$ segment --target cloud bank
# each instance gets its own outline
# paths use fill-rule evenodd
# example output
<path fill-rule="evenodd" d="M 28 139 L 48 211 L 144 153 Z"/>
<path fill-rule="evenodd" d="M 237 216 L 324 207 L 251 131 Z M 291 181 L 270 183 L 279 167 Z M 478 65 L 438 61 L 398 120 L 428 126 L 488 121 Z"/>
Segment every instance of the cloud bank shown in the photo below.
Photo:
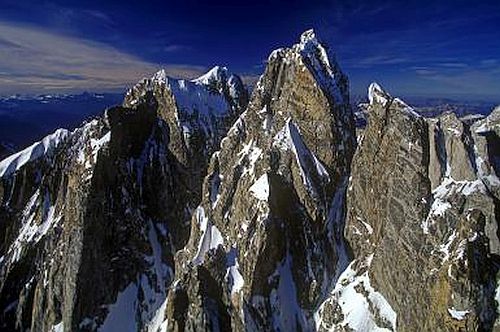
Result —
<path fill-rule="evenodd" d="M 23 26 L 5 22 L 0 22 L 0 95 L 19 93 L 24 94 L 55 93 L 62 93 L 80 91 L 122 91 L 142 78 L 149 76 L 160 68 L 165 68 L 169 76 L 184 78 L 193 78 L 203 73 L 205 67 L 177 64 L 168 64 L 162 65 L 148 62 L 104 44 L 82 39 L 60 35 L 31 26 Z"/>

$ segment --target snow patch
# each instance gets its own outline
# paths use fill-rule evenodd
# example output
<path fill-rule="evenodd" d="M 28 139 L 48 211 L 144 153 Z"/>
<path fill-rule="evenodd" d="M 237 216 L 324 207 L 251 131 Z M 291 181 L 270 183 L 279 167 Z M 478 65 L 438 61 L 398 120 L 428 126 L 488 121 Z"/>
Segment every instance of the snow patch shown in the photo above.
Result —
<path fill-rule="evenodd" d="M 310 193 L 314 193 L 314 188 L 311 177 L 312 175 L 309 171 L 315 170 L 316 176 L 325 182 L 329 182 L 330 178 L 328 172 L 322 164 L 317 158 L 309 149 L 304 142 L 298 129 L 292 121 L 288 119 L 283 129 L 275 135 L 272 145 L 282 150 L 291 150 L 295 156 L 296 161 L 300 171 L 301 176 L 304 186 L 308 189 Z"/>
<path fill-rule="evenodd" d="M 457 320 L 461 320 L 465 319 L 466 315 L 471 311 L 467 310 L 457 310 L 452 307 L 453 308 L 448 308 L 448 311 L 451 317 Z"/>
<path fill-rule="evenodd" d="M 228 283 L 230 287 L 231 296 L 233 296 L 239 292 L 243 288 L 244 284 L 244 280 L 239 270 L 239 266 L 237 258 L 237 252 L 236 248 L 232 247 L 226 256 L 227 262 L 227 266 L 225 278 Z"/>
<path fill-rule="evenodd" d="M 178 108 L 182 115 L 192 116 L 195 112 L 204 117 L 208 121 L 210 121 L 210 117 L 213 116 L 221 117 L 226 115 L 230 108 L 226 100 L 223 95 L 216 93 L 211 93 L 206 86 L 183 80 L 177 80 L 168 78 L 168 81 L 170 88 L 173 94 Z"/>
<path fill-rule="evenodd" d="M 53 326 L 52 325 L 51 332 L 64 332 L 64 323 L 62 321 L 57 324 Z"/>
<path fill-rule="evenodd" d="M 203 263 L 205 254 L 210 250 L 215 249 L 220 245 L 224 243 L 222 235 L 216 226 L 211 224 L 211 223 L 205 215 L 204 209 L 200 205 L 197 209 L 195 213 L 200 229 L 201 235 L 198 246 L 197 252 L 195 256 L 192 261 L 194 265 L 198 265 Z"/>
<path fill-rule="evenodd" d="M 215 66 L 203 75 L 197 78 L 192 80 L 192 82 L 205 85 L 209 85 L 212 82 L 219 82 L 227 77 L 227 68 L 225 67 Z"/>
<path fill-rule="evenodd" d="M 275 276 L 279 278 L 277 288 L 272 290 L 269 297 L 273 315 L 273 328 L 277 331 L 296 331 L 298 326 L 302 326 L 304 330 L 307 325 L 307 321 L 297 299 L 297 289 L 293 278 L 292 269 L 292 259 L 288 252 L 285 259 L 275 272 Z"/>
<path fill-rule="evenodd" d="M 370 105 L 379 104 L 380 104 L 385 107 L 387 103 L 388 103 L 390 98 L 387 94 L 381 87 L 378 83 L 373 82 L 369 85 L 368 92 L 368 97 Z"/>
<path fill-rule="evenodd" d="M 116 302 L 108 306 L 108 314 L 103 324 L 99 327 L 98 331 L 102 332 L 125 331 L 134 331 L 138 330 L 138 323 L 136 320 L 136 308 L 137 304 L 138 288 L 135 283 L 130 283 L 123 291 L 118 294 Z"/>
<path fill-rule="evenodd" d="M 167 303 L 167 286 L 173 278 L 173 272 L 171 268 L 162 261 L 162 249 L 155 226 L 151 220 L 147 223 L 149 228 L 147 236 L 152 250 L 152 255 L 145 257 L 145 261 L 149 264 L 148 269 L 119 293 L 114 304 L 108 305 L 108 314 L 103 324 L 98 330 L 101 331 L 135 331 L 139 330 L 143 331 L 156 332 L 165 318 L 165 311 Z M 88 325 L 93 323 L 90 319 L 86 322 L 83 322 L 79 325 Z"/>
<path fill-rule="evenodd" d="M 367 271 L 360 275 L 353 269 L 355 261 L 353 261 L 341 275 L 333 291 L 329 300 L 333 300 L 340 305 L 344 318 L 340 325 L 344 327 L 348 327 L 355 331 L 395 331 L 396 327 L 397 315 L 385 298 L 382 294 L 378 292 L 371 286 L 369 276 Z M 391 326 L 391 329 L 384 328 L 377 325 L 375 315 L 371 310 L 376 310 L 379 317 Z M 321 317 L 321 307 L 316 322 L 318 331 L 322 323 Z M 370 266 L 373 255 L 367 258 L 365 263 L 366 267 Z"/>
<path fill-rule="evenodd" d="M 267 173 L 261 176 L 249 189 L 249 190 L 253 195 L 255 197 L 260 200 L 265 201 L 267 201 L 269 197 L 269 190 L 270 190 L 269 186 L 268 177 Z"/>
<path fill-rule="evenodd" d="M 262 149 L 256 146 L 252 138 L 249 143 L 243 144 L 242 150 L 237 155 L 241 157 L 238 162 L 240 165 L 245 159 L 249 162 L 245 166 L 242 172 L 242 177 L 247 174 L 253 174 L 255 169 L 255 165 L 257 161 L 262 155 Z"/>
<path fill-rule="evenodd" d="M 424 233 L 425 234 L 429 234 L 429 227 L 433 224 L 435 217 L 444 217 L 448 209 L 453 207 L 447 199 L 454 194 L 461 194 L 467 196 L 471 195 L 476 192 L 486 192 L 486 188 L 481 180 L 467 181 L 455 181 L 450 177 L 446 177 L 440 184 L 440 185 L 433 190 L 432 194 L 434 199 L 428 215 L 425 220 L 421 223 L 421 227 Z"/>
<path fill-rule="evenodd" d="M 443 262 L 448 260 L 450 257 L 450 248 L 457 236 L 456 230 L 453 231 L 453 232 L 448 238 L 446 242 L 446 243 L 440 245 L 438 249 L 443 255 Z"/>
<path fill-rule="evenodd" d="M 110 131 L 98 139 L 90 139 L 90 145 L 91 149 L 90 158 L 85 158 L 85 154 L 82 150 L 79 157 L 79 161 L 84 163 L 84 167 L 87 169 L 91 169 L 93 165 L 95 165 L 97 161 L 98 152 L 102 149 L 101 148 L 108 145 L 110 141 L 111 137 L 111 133 Z M 87 179 L 93 175 L 91 171 L 88 175 Z"/>
<path fill-rule="evenodd" d="M 23 211 L 21 221 L 22 225 L 18 235 L 14 242 L 9 249 L 9 253 L 12 255 L 11 261 L 14 262 L 18 261 L 21 257 L 22 250 L 25 243 L 38 243 L 54 225 L 58 223 L 62 216 L 55 216 L 55 206 L 51 205 L 50 196 L 48 192 L 44 195 L 41 207 L 39 200 L 40 192 L 38 189 L 31 198 Z M 40 225 L 36 223 L 36 215 L 39 210 L 42 213 Z"/>
<path fill-rule="evenodd" d="M 142 321 L 146 323 L 147 330 L 150 332 L 156 332 L 165 318 L 165 311 L 167 303 L 167 293 L 168 291 L 167 286 L 173 278 L 173 269 L 163 262 L 162 257 L 163 249 L 158 239 L 158 235 L 154 224 L 150 220 L 149 224 L 148 239 L 152 249 L 152 255 L 146 259 L 152 263 L 147 274 L 143 274 L 140 279 L 140 285 L 143 294 L 142 317 Z M 149 274 L 154 277 L 148 277 Z"/>
<path fill-rule="evenodd" d="M 216 207 L 221 195 L 220 193 L 220 189 L 223 176 L 220 175 L 218 171 L 216 171 L 211 175 L 210 182 L 210 196 L 209 194 L 210 201 L 212 205 L 212 210 Z"/>
<path fill-rule="evenodd" d="M 402 100 L 399 98 L 394 98 L 393 102 L 397 107 L 401 108 L 403 112 L 417 118 L 421 117 L 421 115 L 417 113 L 414 109 Z"/>
<path fill-rule="evenodd" d="M 361 222 L 362 224 L 366 229 L 368 233 L 369 234 L 373 234 L 373 230 L 372 226 L 363 220 L 361 218 L 357 217 L 357 220 Z"/>

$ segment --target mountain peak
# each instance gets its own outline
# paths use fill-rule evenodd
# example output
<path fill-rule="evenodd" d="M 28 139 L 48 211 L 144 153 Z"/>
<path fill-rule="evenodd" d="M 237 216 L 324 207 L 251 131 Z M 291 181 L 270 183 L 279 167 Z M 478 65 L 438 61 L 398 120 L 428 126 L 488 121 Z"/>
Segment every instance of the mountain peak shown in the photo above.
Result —
<path fill-rule="evenodd" d="M 228 74 L 228 71 L 226 67 L 216 66 L 212 67 L 208 72 L 197 78 L 192 80 L 192 82 L 203 84 L 208 84 L 212 81 L 214 81 L 218 82 L 227 78 Z"/>
<path fill-rule="evenodd" d="M 301 34 L 300 38 L 300 42 L 298 44 L 294 45 L 294 49 L 298 51 L 303 56 L 311 56 L 315 54 L 319 55 L 321 61 L 325 63 L 328 67 L 330 65 L 329 61 L 328 56 L 325 49 L 321 43 L 319 42 L 313 29 L 309 29 Z"/>
<path fill-rule="evenodd" d="M 377 83 L 373 81 L 370 85 L 368 89 L 368 97 L 370 106 L 379 105 L 385 107 L 389 104 L 399 110 L 400 110 L 406 114 L 410 115 L 414 117 L 421 117 L 414 109 L 405 102 L 399 98 L 394 98 L 387 92 Z"/>
<path fill-rule="evenodd" d="M 318 39 L 314 30 L 310 29 L 301 34 L 299 43 L 293 46 L 293 50 L 300 54 L 306 65 L 316 78 L 322 87 L 322 89 L 328 91 L 335 99 L 338 102 L 347 104 L 349 101 L 348 82 L 347 78 L 343 73 L 334 56 Z"/>
<path fill-rule="evenodd" d="M 196 83 L 207 85 L 212 81 L 216 81 L 218 82 L 226 79 L 229 75 L 227 67 L 224 67 L 216 65 L 204 74 L 190 81 Z M 165 69 L 160 69 L 151 77 L 151 81 L 159 83 L 166 83 L 169 77 Z"/>
<path fill-rule="evenodd" d="M 305 31 L 301 34 L 300 39 L 301 44 L 305 44 L 309 42 L 318 42 L 316 38 L 316 35 L 314 29 L 310 29 Z"/>
<path fill-rule="evenodd" d="M 369 85 L 368 92 L 368 97 L 370 105 L 377 104 L 382 104 L 384 107 L 388 101 L 392 98 L 378 83 L 374 82 Z"/>
<path fill-rule="evenodd" d="M 165 69 L 161 69 L 155 73 L 152 78 L 152 80 L 161 83 L 161 82 L 165 83 L 168 77 L 166 72 Z"/>

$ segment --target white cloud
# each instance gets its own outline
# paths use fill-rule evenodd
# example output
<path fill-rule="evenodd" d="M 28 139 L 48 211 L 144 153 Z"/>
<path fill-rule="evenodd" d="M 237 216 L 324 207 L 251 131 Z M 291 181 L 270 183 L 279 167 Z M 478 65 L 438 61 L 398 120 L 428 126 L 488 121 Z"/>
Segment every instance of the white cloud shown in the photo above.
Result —
<path fill-rule="evenodd" d="M 406 57 L 391 56 L 383 55 L 377 55 L 375 56 L 368 56 L 357 60 L 351 64 L 351 67 L 356 68 L 371 68 L 376 66 L 387 65 L 392 65 L 405 64 L 413 61 Z"/>
<path fill-rule="evenodd" d="M 88 90 L 97 91 L 123 90 L 143 77 L 149 76 L 161 67 L 165 68 L 170 75 L 176 77 L 191 78 L 203 73 L 204 67 L 185 65 L 161 65 L 148 62 L 104 44 L 82 39 L 55 34 L 32 26 L 22 26 L 4 22 L 0 22 L 0 94 L 24 93 L 64 92 Z"/>

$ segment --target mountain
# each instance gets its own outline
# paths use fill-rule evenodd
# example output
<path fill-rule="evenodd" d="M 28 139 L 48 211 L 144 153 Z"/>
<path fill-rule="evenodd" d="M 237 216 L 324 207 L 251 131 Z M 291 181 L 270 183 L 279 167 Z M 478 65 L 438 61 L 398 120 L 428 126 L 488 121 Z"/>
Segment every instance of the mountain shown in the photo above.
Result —
<path fill-rule="evenodd" d="M 352 251 L 354 259 L 344 271 L 327 301 L 321 307 L 319 315 L 329 317 L 320 322 L 321 329 L 327 330 L 338 323 L 330 317 L 341 317 L 341 325 L 358 331 L 384 329 L 403 331 L 484 331 L 498 328 L 495 297 L 498 268 L 498 191 L 500 184 L 495 163 L 498 146 L 498 108 L 487 118 L 468 126 L 450 112 L 432 120 L 422 117 L 400 99 L 392 97 L 374 83 L 370 88 L 369 121 L 353 160 L 351 178 L 347 195 L 346 240 Z"/>
<path fill-rule="evenodd" d="M 309 331 L 313 325 L 314 310 L 335 274 L 337 263 L 346 257 L 337 250 L 339 244 L 335 238 L 335 216 L 341 199 L 331 199 L 342 194 L 345 188 L 355 144 L 352 114 L 349 104 L 347 80 L 332 57 L 328 58 L 325 48 L 320 45 L 312 31 L 303 34 L 299 43 L 290 48 L 276 50 L 269 56 L 267 68 L 257 84 L 247 109 L 238 119 L 222 142 L 221 149 L 212 156 L 207 177 L 204 182 L 202 202 L 193 215 L 189 240 L 186 247 L 176 254 L 176 271 L 174 285 L 167 300 L 167 321 L 173 330 L 294 330 L 298 328 Z"/>
<path fill-rule="evenodd" d="M 427 117 L 435 117 L 446 112 L 453 112 L 459 117 L 461 117 L 472 114 L 477 114 L 488 115 L 495 106 L 494 102 L 488 101 L 480 101 L 472 99 L 467 101 L 444 98 L 409 97 L 405 99 L 412 104 L 418 112 Z"/>
<path fill-rule="evenodd" d="M 273 51 L 250 97 L 240 78 L 221 66 L 192 81 L 172 79 L 162 70 L 127 91 L 122 105 L 106 109 L 104 113 L 73 130 L 61 129 L 0 162 L 0 329 L 10 331 L 491 331 L 499 330 L 499 211 L 500 106 L 485 117 L 458 118 L 452 111 L 427 118 L 373 82 L 360 115 L 350 105 L 348 81 L 331 50 L 309 29 L 294 46 Z"/>
<path fill-rule="evenodd" d="M 0 163 L 2 182 L 0 188 L 2 203 L 0 211 L 1 221 L 0 305 L 2 309 L 1 324 L 2 330 L 19 330 L 48 331 L 57 328 L 68 330 L 92 330 L 99 326 L 102 331 L 130 327 L 122 317 L 134 319 L 135 315 L 123 308 L 132 305 L 125 301 L 137 301 L 139 318 L 132 326 L 145 329 L 164 299 L 174 271 L 173 254 L 184 246 L 188 236 L 190 212 L 198 206 L 202 180 L 206 171 L 206 160 L 213 153 L 229 126 L 246 106 L 247 96 L 240 79 L 220 68 L 220 76 L 205 82 L 168 79 L 163 71 L 139 83 L 127 93 L 123 105 L 106 110 L 103 116 L 86 123 L 73 131 L 60 130 Z M 127 299 L 120 299 L 122 290 Z"/>

